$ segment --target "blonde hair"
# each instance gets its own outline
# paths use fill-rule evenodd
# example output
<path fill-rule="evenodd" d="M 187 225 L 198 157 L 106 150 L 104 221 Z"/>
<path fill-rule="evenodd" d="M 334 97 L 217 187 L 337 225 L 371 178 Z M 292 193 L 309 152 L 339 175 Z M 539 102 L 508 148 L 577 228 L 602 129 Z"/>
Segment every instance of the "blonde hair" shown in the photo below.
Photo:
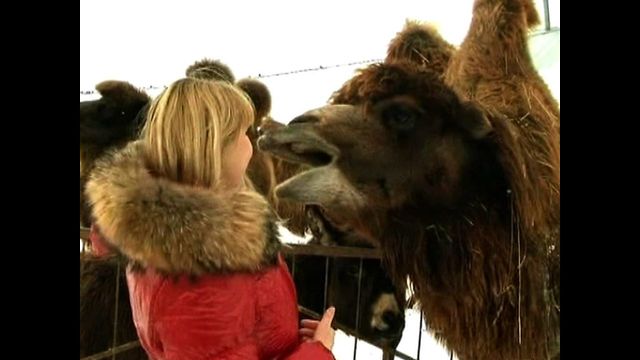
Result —
<path fill-rule="evenodd" d="M 228 82 L 185 78 L 173 83 L 159 96 L 151 104 L 141 136 L 144 144 L 145 159 L 151 171 L 156 175 L 182 183 L 210 188 L 217 186 L 221 183 L 222 155 L 225 148 L 234 141 L 254 122 L 254 108 L 252 102 L 244 92 Z"/>

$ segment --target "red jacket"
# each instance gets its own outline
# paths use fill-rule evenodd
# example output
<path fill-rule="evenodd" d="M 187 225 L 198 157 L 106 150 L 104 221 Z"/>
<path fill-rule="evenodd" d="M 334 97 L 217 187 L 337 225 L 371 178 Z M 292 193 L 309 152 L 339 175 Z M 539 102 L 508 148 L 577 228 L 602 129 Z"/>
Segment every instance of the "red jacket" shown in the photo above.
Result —
<path fill-rule="evenodd" d="M 256 273 L 203 276 L 194 283 L 184 275 L 176 281 L 151 270 L 143 274 L 129 271 L 127 275 L 134 320 L 143 346 L 152 359 L 305 359 L 333 359 L 331 353 L 319 342 L 301 343 L 298 334 L 298 315 L 295 289 L 285 264 L 281 260 L 279 265 L 260 273 Z"/>
<path fill-rule="evenodd" d="M 269 206 L 261 196 L 253 192 L 224 193 L 190 187 L 151 176 L 144 166 L 135 143 L 98 164 L 87 186 L 87 194 L 93 206 L 93 214 L 105 240 L 131 260 L 127 275 L 133 317 L 141 343 L 153 360 L 256 359 L 333 359 L 331 352 L 318 342 L 301 342 L 298 333 L 299 326 L 296 291 L 286 265 L 278 253 L 280 244 Z"/>

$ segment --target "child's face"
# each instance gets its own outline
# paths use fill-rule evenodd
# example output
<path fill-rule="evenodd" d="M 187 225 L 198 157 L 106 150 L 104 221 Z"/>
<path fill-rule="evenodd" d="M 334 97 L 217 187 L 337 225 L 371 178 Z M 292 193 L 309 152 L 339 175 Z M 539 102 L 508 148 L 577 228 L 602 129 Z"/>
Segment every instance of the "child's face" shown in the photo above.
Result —
<path fill-rule="evenodd" d="M 222 163 L 222 169 L 223 181 L 229 186 L 233 188 L 239 187 L 242 183 L 247 167 L 252 156 L 253 150 L 251 143 L 245 131 L 241 133 L 237 140 L 229 145 L 223 150 Z"/>

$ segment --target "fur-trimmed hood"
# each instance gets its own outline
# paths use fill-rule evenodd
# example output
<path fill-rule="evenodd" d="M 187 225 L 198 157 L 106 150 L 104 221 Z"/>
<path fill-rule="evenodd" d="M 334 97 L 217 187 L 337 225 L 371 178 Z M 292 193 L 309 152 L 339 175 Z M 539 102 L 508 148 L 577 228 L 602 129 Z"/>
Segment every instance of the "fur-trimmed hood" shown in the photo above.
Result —
<path fill-rule="evenodd" d="M 103 157 L 96 165 L 86 186 L 86 193 L 93 210 L 93 216 L 107 242 L 113 245 L 128 258 L 144 267 L 149 266 L 166 273 L 198 275 L 207 272 L 256 271 L 267 265 L 275 264 L 280 246 L 275 216 L 264 198 L 256 192 L 242 191 L 233 193 L 200 188 L 181 184 L 151 175 L 146 166 L 142 155 L 141 142 L 131 143 L 122 150 Z"/>

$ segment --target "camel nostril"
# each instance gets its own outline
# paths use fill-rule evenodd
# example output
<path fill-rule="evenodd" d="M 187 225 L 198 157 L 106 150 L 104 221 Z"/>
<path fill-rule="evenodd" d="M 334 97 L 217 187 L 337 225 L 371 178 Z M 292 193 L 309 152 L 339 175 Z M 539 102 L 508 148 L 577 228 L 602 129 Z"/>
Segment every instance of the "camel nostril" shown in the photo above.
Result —
<path fill-rule="evenodd" d="M 404 319 L 403 314 L 391 311 L 385 311 L 381 317 L 381 321 L 380 325 L 384 324 L 384 326 L 377 326 L 376 330 L 389 336 L 396 334 L 398 335 L 401 334 L 404 328 Z"/>
<path fill-rule="evenodd" d="M 385 311 L 382 316 L 383 321 L 390 325 L 394 324 L 398 319 L 398 317 L 394 312 L 390 311 Z"/>

